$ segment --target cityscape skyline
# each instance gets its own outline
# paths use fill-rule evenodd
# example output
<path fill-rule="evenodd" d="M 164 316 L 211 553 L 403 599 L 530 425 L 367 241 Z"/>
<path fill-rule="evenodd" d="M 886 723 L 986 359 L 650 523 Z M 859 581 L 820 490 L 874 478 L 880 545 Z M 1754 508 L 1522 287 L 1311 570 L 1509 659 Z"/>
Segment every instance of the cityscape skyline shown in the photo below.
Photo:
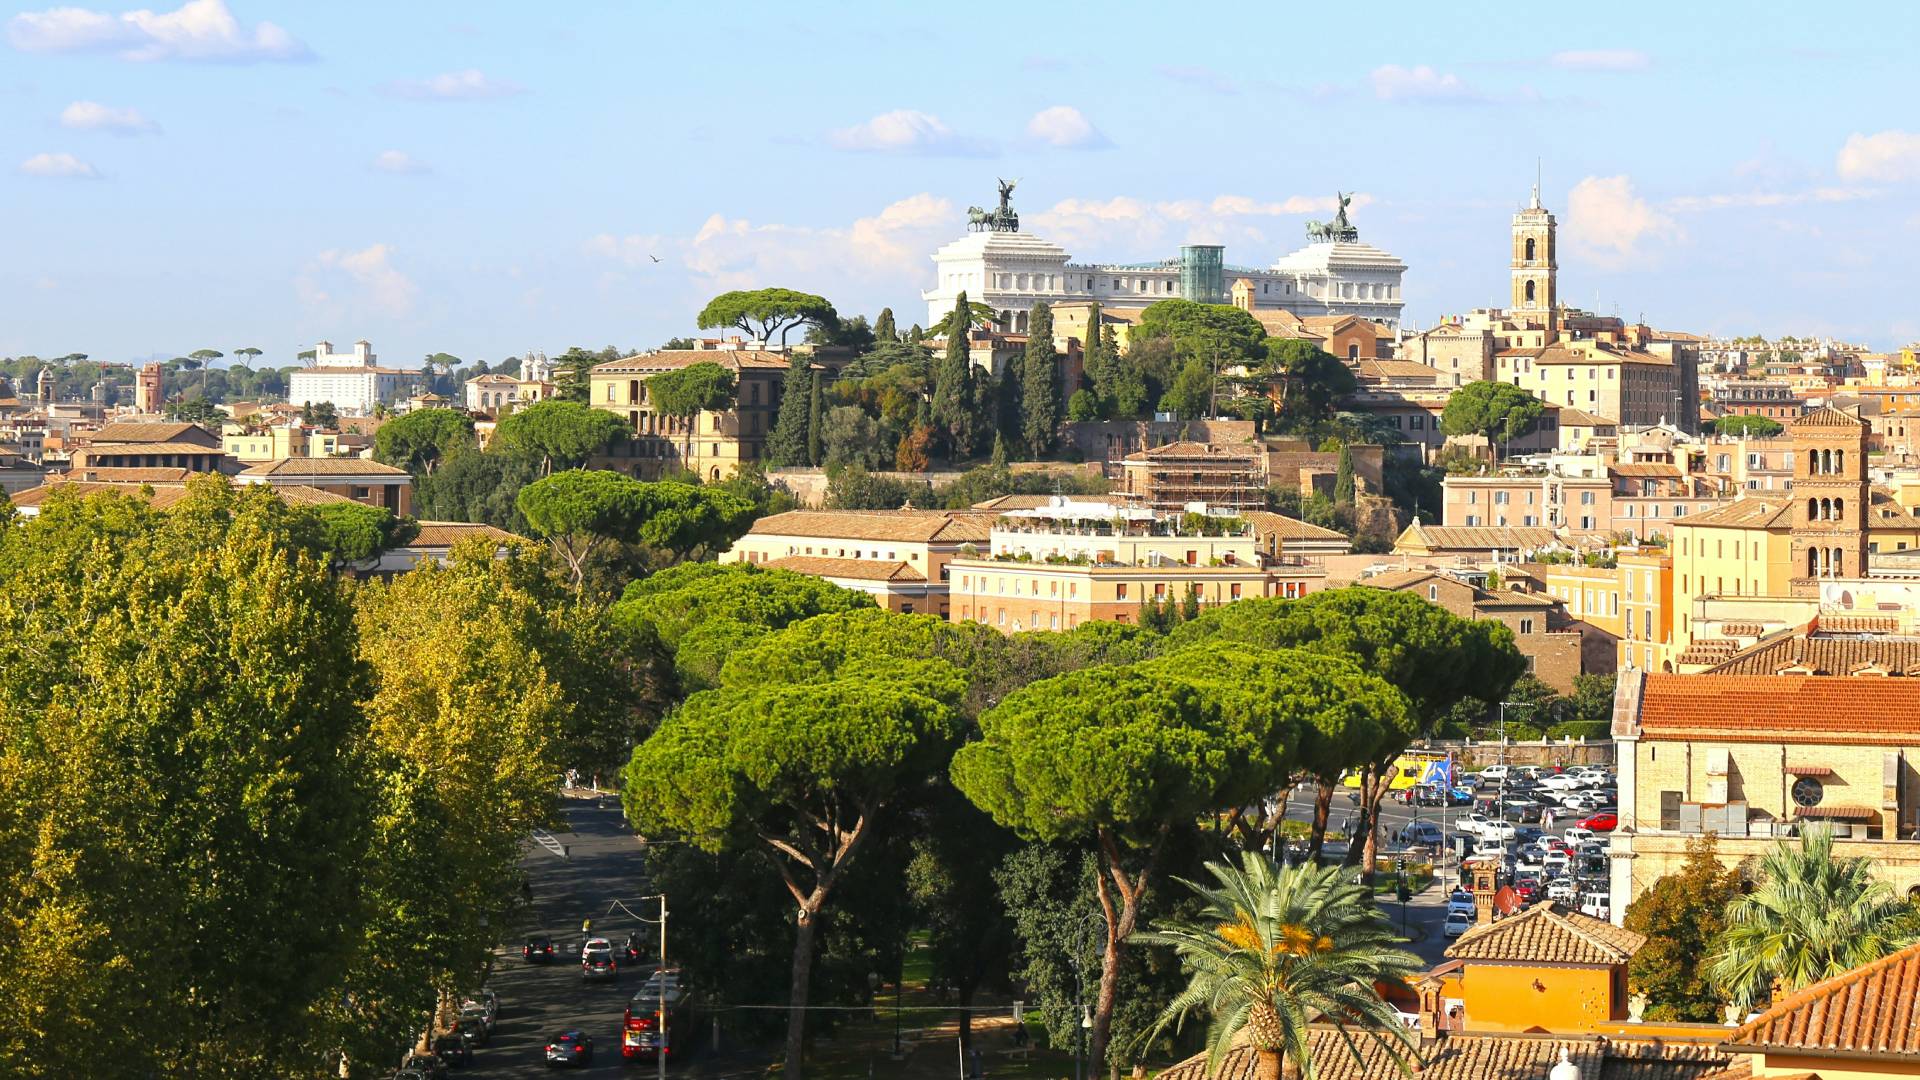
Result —
<path fill-rule="evenodd" d="M 1161 21 L 1151 8 L 1121 4 L 1091 23 L 1069 13 L 986 10 L 973 36 L 945 41 L 940 17 L 855 4 L 829 31 L 753 5 L 718 15 L 587 7 L 564 26 L 539 25 L 506 5 L 416 5 L 398 13 L 350 3 L 320 10 L 198 0 L 156 13 L 17 5 L 7 14 L 0 222 L 19 254 L 0 274 L 12 310 L 0 326 L 0 355 L 84 353 L 127 361 L 251 343 L 282 365 L 319 339 L 368 338 L 396 360 L 439 350 L 490 361 L 531 348 L 647 347 L 689 331 L 703 301 L 724 289 L 780 285 L 824 294 L 849 315 L 891 306 L 906 326 L 933 280 L 932 251 L 965 232 L 966 207 L 990 202 L 994 176 L 1019 176 L 1023 228 L 1065 246 L 1078 262 L 1170 258 L 1184 241 L 1225 243 L 1229 261 L 1263 266 L 1304 244 L 1304 222 L 1331 214 L 1334 190 L 1358 190 L 1352 215 L 1364 238 L 1405 260 L 1409 324 L 1505 300 L 1507 221 L 1544 167 L 1543 200 L 1563 222 L 1563 302 L 1697 333 L 1828 334 L 1886 349 L 1920 336 L 1899 305 L 1913 272 L 1911 195 L 1920 176 L 1920 136 L 1901 108 L 1899 30 L 1917 16 L 1888 6 L 1849 21 L 1780 10 L 1731 41 L 1717 15 L 1630 5 L 1614 17 L 1479 25 L 1461 15 L 1390 4 L 1373 23 L 1397 29 L 1387 40 L 1329 12 L 1243 17 L 1245 33 Z M 757 40 L 778 40 L 816 63 L 739 62 Z M 966 76 L 938 74 L 964 51 Z"/>

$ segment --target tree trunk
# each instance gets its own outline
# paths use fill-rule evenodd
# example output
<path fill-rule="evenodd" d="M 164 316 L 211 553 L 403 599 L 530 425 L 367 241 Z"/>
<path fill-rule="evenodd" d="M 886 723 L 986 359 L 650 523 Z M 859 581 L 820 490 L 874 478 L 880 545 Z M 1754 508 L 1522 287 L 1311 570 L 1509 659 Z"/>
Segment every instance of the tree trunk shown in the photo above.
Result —
<path fill-rule="evenodd" d="M 962 1055 L 969 1060 L 973 1046 L 973 1036 L 971 1022 L 972 1006 L 976 996 L 977 985 L 971 982 L 966 985 L 958 988 L 959 992 L 958 1034 Z"/>
<path fill-rule="evenodd" d="M 1310 860 L 1317 862 L 1321 852 L 1330 817 L 1331 806 L 1334 794 L 1334 781 L 1323 777 L 1317 780 L 1316 796 L 1309 839 L 1308 856 Z"/>
<path fill-rule="evenodd" d="M 786 1039 L 783 1080 L 802 1080 L 803 1064 L 806 1009 L 809 997 L 812 954 L 819 904 L 799 906 L 791 974 L 789 1020 Z"/>
<path fill-rule="evenodd" d="M 1382 800 L 1390 789 L 1393 775 L 1391 762 L 1384 766 L 1378 765 L 1370 766 L 1362 776 L 1362 820 L 1367 829 L 1364 845 L 1365 860 L 1363 881 L 1370 886 L 1374 879 L 1375 858 L 1377 854 L 1377 830 L 1375 826 Z"/>
<path fill-rule="evenodd" d="M 1122 864 L 1120 844 L 1112 832 L 1102 828 L 1096 835 L 1105 864 L 1104 872 L 1095 876 L 1106 925 L 1105 948 L 1090 1040 L 1089 1075 L 1105 1060 L 1111 1032 L 1112 1015 L 1117 996 L 1120 963 L 1126 939 L 1136 930 L 1139 913 L 1139 904 L 1154 871 L 1171 827 L 1163 825 L 1141 868 L 1130 877 Z M 1118 1080 L 1118 1063 L 1111 1066 L 1112 1076 Z"/>
<path fill-rule="evenodd" d="M 1282 1052 L 1277 1050 L 1268 1050 L 1255 1048 L 1255 1059 L 1254 1080 L 1280 1080 L 1282 1071 Z"/>

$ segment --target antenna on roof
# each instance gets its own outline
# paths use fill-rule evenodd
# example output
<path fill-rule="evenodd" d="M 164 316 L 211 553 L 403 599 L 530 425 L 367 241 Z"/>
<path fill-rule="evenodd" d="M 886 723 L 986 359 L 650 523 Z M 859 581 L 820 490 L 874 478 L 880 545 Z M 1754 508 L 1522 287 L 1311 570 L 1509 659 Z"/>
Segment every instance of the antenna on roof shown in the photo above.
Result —
<path fill-rule="evenodd" d="M 1541 204 L 1540 198 L 1541 190 L 1542 166 L 1542 158 L 1536 157 L 1536 181 L 1532 191 L 1531 209 L 1541 209 Z"/>

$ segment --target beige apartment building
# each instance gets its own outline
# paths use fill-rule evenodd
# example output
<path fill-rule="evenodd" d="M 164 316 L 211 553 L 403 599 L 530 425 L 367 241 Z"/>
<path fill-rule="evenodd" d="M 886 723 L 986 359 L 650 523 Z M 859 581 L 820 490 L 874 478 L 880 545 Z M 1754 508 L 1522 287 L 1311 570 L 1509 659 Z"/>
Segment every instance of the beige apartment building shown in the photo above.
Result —
<path fill-rule="evenodd" d="M 1836 830 L 1836 855 L 1867 858 L 1878 875 L 1902 895 L 1920 895 L 1920 681 L 1872 666 L 1855 675 L 1622 673 L 1616 693 L 1613 729 L 1620 771 L 1620 820 L 1610 851 L 1614 921 L 1659 878 L 1682 869 L 1689 843 L 1709 833 L 1717 835 L 1716 856 L 1729 868 L 1766 854 L 1776 842 L 1816 823 Z"/>
<path fill-rule="evenodd" d="M 405 470 L 367 459 L 353 458 L 292 458 L 256 464 L 241 471 L 234 479 L 238 484 L 263 484 L 276 489 L 309 488 L 341 496 L 371 506 L 387 508 L 396 516 L 409 516 L 412 511 L 411 475 Z"/>
<path fill-rule="evenodd" d="M 1424 331 L 1406 334 L 1395 351 L 1395 359 L 1421 364 L 1439 371 L 1448 386 L 1458 387 L 1469 382 L 1491 380 L 1495 373 L 1493 358 L 1496 351 L 1495 339 L 1492 329 L 1486 326 L 1471 328 L 1455 323 L 1446 323 Z"/>
<path fill-rule="evenodd" d="M 988 542 L 996 511 L 944 511 L 904 509 L 893 511 L 796 510 L 761 518 L 718 559 L 804 573 L 873 596 L 879 605 L 895 612 L 949 615 L 949 561 Z"/>
<path fill-rule="evenodd" d="M 1427 568 L 1382 574 L 1360 579 L 1358 585 L 1420 596 L 1462 618 L 1498 621 L 1513 631 L 1516 647 L 1526 659 L 1526 670 L 1562 693 L 1571 693 L 1575 677 L 1583 673 L 1583 640 L 1579 629 L 1572 627 L 1560 602 L 1548 597 L 1506 589 L 1485 589 L 1485 575 L 1459 575 Z"/>
<path fill-rule="evenodd" d="M 340 431 L 309 427 L 296 423 L 277 425 L 259 425 L 231 422 L 222 425 L 221 444 L 227 456 L 237 461 L 255 463 L 281 460 L 290 458 L 331 457 L 344 453 Z"/>
<path fill-rule="evenodd" d="M 780 393 L 791 360 L 788 354 L 759 348 L 725 348 L 655 351 L 596 365 L 589 374 L 591 404 L 626 418 L 636 433 L 631 455 L 618 455 L 636 476 L 648 479 L 683 470 L 693 472 L 704 480 L 722 480 L 732 475 L 742 463 L 761 461 L 777 415 Z M 706 411 L 689 418 L 658 414 L 646 385 L 649 378 L 700 363 L 715 363 L 733 372 L 737 383 L 734 401 L 727 409 Z"/>
<path fill-rule="evenodd" d="M 1588 566 L 1582 561 L 1529 567 L 1541 579 L 1545 594 L 1560 601 L 1569 617 L 1585 625 L 1614 645 L 1614 669 L 1667 670 L 1672 648 L 1671 589 L 1672 559 L 1657 549 L 1615 552 L 1613 566 Z"/>
<path fill-rule="evenodd" d="M 1144 603 L 1181 603 L 1192 593 L 1204 608 L 1249 598 L 1304 596 L 1323 587 L 1327 575 L 1318 558 L 1287 553 L 1276 558 L 1262 551 L 1262 534 L 1250 521 L 1227 513 L 1163 514 L 1141 508 L 1055 498 L 1046 506 L 1005 511 L 993 524 L 987 551 L 961 554 L 946 565 L 951 587 L 950 616 L 953 621 L 972 621 L 1010 632 L 1026 630 L 1068 630 L 1088 621 L 1136 622 Z"/>
<path fill-rule="evenodd" d="M 1614 420 L 1623 427 L 1655 425 L 1666 421 L 1692 433 L 1698 430 L 1699 395 L 1696 354 L 1686 349 L 1668 348 L 1655 352 L 1600 339 L 1562 341 L 1538 348 L 1506 349 L 1494 354 L 1496 378 L 1527 390 L 1543 401 Z"/>

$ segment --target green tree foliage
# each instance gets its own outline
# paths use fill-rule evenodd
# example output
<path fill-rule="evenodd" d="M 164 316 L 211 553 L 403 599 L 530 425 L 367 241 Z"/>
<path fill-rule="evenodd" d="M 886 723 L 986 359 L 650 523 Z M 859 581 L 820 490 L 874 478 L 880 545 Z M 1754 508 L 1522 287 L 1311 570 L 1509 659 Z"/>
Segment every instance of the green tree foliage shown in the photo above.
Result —
<path fill-rule="evenodd" d="M 873 327 L 873 336 L 877 344 L 890 344 L 900 341 L 900 336 L 896 328 L 895 316 L 890 307 L 883 307 L 877 317 Z"/>
<path fill-rule="evenodd" d="M 968 352 L 967 325 L 968 300 L 962 291 L 946 328 L 946 350 L 935 372 L 932 406 L 932 420 L 943 432 L 951 458 L 957 459 L 970 455 L 975 438 L 973 368 Z"/>
<path fill-rule="evenodd" d="M 198 424 L 204 427 L 213 428 L 227 419 L 226 414 L 203 396 L 168 401 L 164 407 L 164 413 L 168 419 Z"/>
<path fill-rule="evenodd" d="M 598 470 L 570 470 L 542 478 L 521 489 L 516 501 L 521 514 L 534 534 L 546 540 L 568 568 L 576 588 L 583 583 L 586 561 L 602 546 L 628 538 L 638 530 L 648 510 L 647 485 L 618 473 Z"/>
<path fill-rule="evenodd" d="M 1214 375 L 1206 358 L 1194 357 L 1185 362 L 1160 400 L 1159 411 L 1171 413 L 1178 419 L 1187 420 L 1207 418 L 1213 414 Z"/>
<path fill-rule="evenodd" d="M 837 315 L 831 303 L 823 297 L 781 288 L 766 288 L 757 290 L 728 292 L 712 299 L 699 314 L 696 324 L 701 328 L 737 327 L 762 342 L 768 341 L 777 331 L 784 346 L 787 332 L 798 325 L 829 326 L 837 322 Z"/>
<path fill-rule="evenodd" d="M 880 438 L 880 426 L 867 412 L 855 406 L 842 405 L 831 408 L 823 418 L 822 439 L 825 456 L 823 464 L 831 470 L 855 465 L 865 469 L 882 469 L 891 465 L 893 456 L 888 445 Z"/>
<path fill-rule="evenodd" d="M 814 378 L 809 357 L 795 356 L 783 381 L 781 401 L 774 428 L 767 442 L 767 462 L 770 467 L 787 467 L 809 464 L 807 445 L 808 425 Z"/>
<path fill-rule="evenodd" d="M 833 586 L 820 579 L 781 570 L 768 570 L 744 563 L 686 563 L 629 584 L 611 612 L 614 621 L 633 637 L 639 658 L 669 699 L 717 685 L 726 658 L 765 634 L 818 615 L 873 608 L 873 600 L 865 594 Z"/>
<path fill-rule="evenodd" d="M 320 520 L 324 547 L 336 562 L 361 563 L 408 541 L 417 534 L 417 524 L 412 518 L 399 518 L 385 508 L 347 502 L 315 506 L 310 511 Z"/>
<path fill-rule="evenodd" d="M 457 454 L 477 448 L 473 419 L 468 414 L 450 409 L 421 409 L 395 418 L 381 425 L 375 433 L 375 459 L 383 463 L 403 468 L 418 478 L 431 475 L 443 462 Z"/>
<path fill-rule="evenodd" d="M 1213 305 L 1184 300 L 1163 300 L 1150 305 L 1142 312 L 1139 323 L 1129 335 L 1129 344 L 1165 338 L 1173 344 L 1176 357 L 1182 361 L 1199 358 L 1220 366 L 1254 363 L 1265 351 L 1266 331 L 1249 312 L 1231 305 Z"/>
<path fill-rule="evenodd" d="M 631 426 L 616 414 L 572 401 L 549 400 L 515 411 L 499 421 L 495 431 L 494 444 L 500 450 L 527 455 L 539 462 L 542 476 L 558 470 L 578 468 L 594 455 L 605 451 L 616 442 L 633 434 Z"/>
<path fill-rule="evenodd" d="M 657 413 L 682 420 L 682 461 L 691 458 L 690 448 L 700 413 L 725 409 L 734 400 L 737 389 L 734 372 L 717 363 L 701 362 L 650 377 L 646 381 L 646 389 Z"/>
<path fill-rule="evenodd" d="M 1278 338 L 1268 340 L 1265 361 L 1259 368 L 1264 382 L 1279 384 L 1279 408 L 1283 428 L 1290 431 L 1306 431 L 1333 418 L 1340 402 L 1352 394 L 1358 385 L 1353 372 L 1343 361 L 1304 339 Z"/>
<path fill-rule="evenodd" d="M 1059 420 L 1059 400 L 1058 361 L 1053 338 L 1053 320 L 1050 305 L 1040 301 L 1032 309 L 1020 378 L 1021 434 L 1031 456 L 1043 457 L 1051 450 Z"/>
<path fill-rule="evenodd" d="M 1096 400 L 1106 399 L 1112 392 L 1112 382 L 1120 361 L 1111 328 L 1103 326 L 1099 304 L 1090 305 L 1086 339 L 1082 344 L 1083 355 L 1082 368 L 1085 379 L 1084 388 L 1090 389 Z"/>
<path fill-rule="evenodd" d="M 1714 434 L 1742 437 L 1771 437 L 1781 435 L 1785 429 L 1783 425 L 1777 421 L 1763 416 L 1752 414 L 1737 414 L 1724 417 L 1714 423 Z"/>
<path fill-rule="evenodd" d="M 518 506 L 533 533 L 548 541 L 567 566 L 577 587 L 583 583 L 585 565 L 595 552 L 611 542 L 640 543 L 680 560 L 731 542 L 744 532 L 756 510 L 751 501 L 721 488 L 673 481 L 643 482 L 610 471 L 570 470 L 531 483 L 518 494 Z"/>
<path fill-rule="evenodd" d="M 622 358 L 623 352 L 610 345 L 596 352 L 574 345 L 553 360 L 555 400 L 587 405 L 590 398 L 590 373 L 594 366 Z M 464 382 L 459 372 L 455 379 Z"/>
<path fill-rule="evenodd" d="M 807 463 L 814 466 L 820 465 L 824 459 L 824 443 L 825 375 L 816 375 L 811 381 L 809 397 L 806 435 Z"/>
<path fill-rule="evenodd" d="M 1521 388 L 1496 381 L 1475 381 L 1458 388 L 1450 395 L 1441 418 L 1442 431 L 1449 436 L 1480 435 L 1486 437 L 1491 445 L 1498 445 L 1498 439 L 1527 435 L 1545 411 L 1540 400 Z"/>
<path fill-rule="evenodd" d="M 1909 905 L 1875 874 L 1871 858 L 1836 856 L 1831 827 L 1804 824 L 1797 842 L 1780 839 L 1762 860 L 1755 888 L 1726 906 L 1725 928 L 1714 941 L 1707 970 L 1712 980 L 1743 1008 L 1766 1002 L 1776 981 L 1789 993 L 1863 965 L 1908 945 L 1913 939 Z"/>
<path fill-rule="evenodd" d="M 911 861 L 906 872 L 907 890 L 918 924 L 926 929 L 934 977 L 954 989 L 959 1005 L 959 1031 L 963 1052 L 972 1049 L 971 1009 L 981 989 L 1004 987 L 1008 980 L 1008 960 L 1013 948 L 1013 928 L 992 878 L 1001 861 L 1017 847 L 1016 840 L 945 782 L 939 783 L 914 817 Z"/>
<path fill-rule="evenodd" d="M 1721 867 L 1716 855 L 1717 838 L 1710 834 L 1688 841 L 1688 856 L 1682 871 L 1662 877 L 1625 909 L 1624 927 L 1647 936 L 1647 942 L 1631 959 L 1628 970 L 1630 991 L 1648 996 L 1647 1019 L 1659 1021 L 1718 1022 L 1728 995 L 1707 973 L 1709 947 L 1725 927 L 1725 908 L 1742 893 L 1739 872 Z"/>
<path fill-rule="evenodd" d="M 830 467 L 824 502 L 825 508 L 841 510 L 885 510 L 898 509 L 910 502 L 923 506 L 933 500 L 931 486 L 923 481 L 875 475 L 861 464 L 849 463 Z"/>
<path fill-rule="evenodd" d="M 622 792 L 628 815 L 643 833 L 671 831 L 710 851 L 755 847 L 766 850 L 797 908 L 784 1075 L 802 1077 L 806 1018 L 819 917 L 864 845 L 870 843 L 902 792 L 939 773 L 961 732 L 958 708 L 968 682 L 954 665 L 908 652 L 925 624 L 948 625 L 930 616 L 884 616 L 901 627 L 894 633 L 869 618 L 857 634 L 833 635 L 833 621 L 861 618 L 857 613 L 825 616 L 761 640 L 744 679 L 695 694 L 634 752 Z M 805 659 L 799 665 L 767 662 L 784 655 L 788 641 Z M 822 640 L 845 643 L 839 652 L 820 647 Z"/>
<path fill-rule="evenodd" d="M 1333 494 L 1335 504 L 1350 506 L 1354 503 L 1356 495 L 1354 464 L 1350 448 L 1343 445 L 1339 452 Z"/>
<path fill-rule="evenodd" d="M 1091 390 L 1084 387 L 1075 391 L 1068 402 L 1067 417 L 1070 421 L 1079 422 L 1093 421 L 1101 418 L 1101 398 Z"/>
<path fill-rule="evenodd" d="M 1360 1044 L 1371 1043 L 1403 1068 L 1419 1047 L 1378 988 L 1408 982 L 1425 968 L 1419 957 L 1397 946 L 1401 941 L 1367 888 L 1351 881 L 1340 867 L 1303 866 L 1277 870 L 1263 853 L 1246 852 L 1239 865 L 1208 863 L 1215 885 L 1189 884 L 1204 901 L 1197 918 L 1161 920 L 1153 931 L 1135 934 L 1136 942 L 1172 947 L 1190 977 L 1185 990 L 1161 1013 L 1159 1029 L 1178 1025 L 1197 1012 L 1207 1015 L 1209 1068 L 1215 1069 L 1237 1037 L 1244 1035 L 1258 1057 L 1254 1075 L 1273 1079 L 1285 1074 L 1290 1060 L 1299 1076 L 1315 1075 L 1309 1021 L 1333 1024 L 1356 1065 L 1367 1061 Z"/>
<path fill-rule="evenodd" d="M 997 821 L 1028 838 L 1046 841 L 1091 839 L 1101 858 L 1099 886 L 1105 917 L 1105 948 L 1092 1037 L 1094 1060 L 1119 1063 L 1108 1051 L 1122 953 L 1140 918 L 1141 898 L 1154 879 L 1169 840 L 1178 828 L 1206 812 L 1247 804 L 1274 791 L 1291 768 L 1298 749 L 1300 699 L 1252 688 L 1294 678 L 1293 657 L 1227 646 L 1120 667 L 1100 667 L 1074 671 L 1015 690 L 980 720 L 981 737 L 955 754 L 951 772 L 956 786 Z"/>
<path fill-rule="evenodd" d="M 518 491 L 540 477 L 541 460 L 497 448 L 484 452 L 459 453 L 440 465 L 434 474 L 417 479 L 415 487 L 417 513 L 422 519 L 486 523 L 515 533 L 526 534 L 529 529 L 517 506 Z"/>
<path fill-rule="evenodd" d="M 0 839 L 0 1058 L 16 1076 L 67 1076 L 108 1070 L 127 1075 L 229 1077 L 307 1074 L 330 1038 L 315 1008 L 343 978 L 359 913 L 357 878 L 370 815 L 354 745 L 368 673 L 355 656 L 351 607 L 320 550 L 312 518 L 261 489 L 235 490 L 219 477 L 192 481 L 186 499 L 164 514 L 129 496 L 52 497 L 36 518 L 0 521 Z"/>

